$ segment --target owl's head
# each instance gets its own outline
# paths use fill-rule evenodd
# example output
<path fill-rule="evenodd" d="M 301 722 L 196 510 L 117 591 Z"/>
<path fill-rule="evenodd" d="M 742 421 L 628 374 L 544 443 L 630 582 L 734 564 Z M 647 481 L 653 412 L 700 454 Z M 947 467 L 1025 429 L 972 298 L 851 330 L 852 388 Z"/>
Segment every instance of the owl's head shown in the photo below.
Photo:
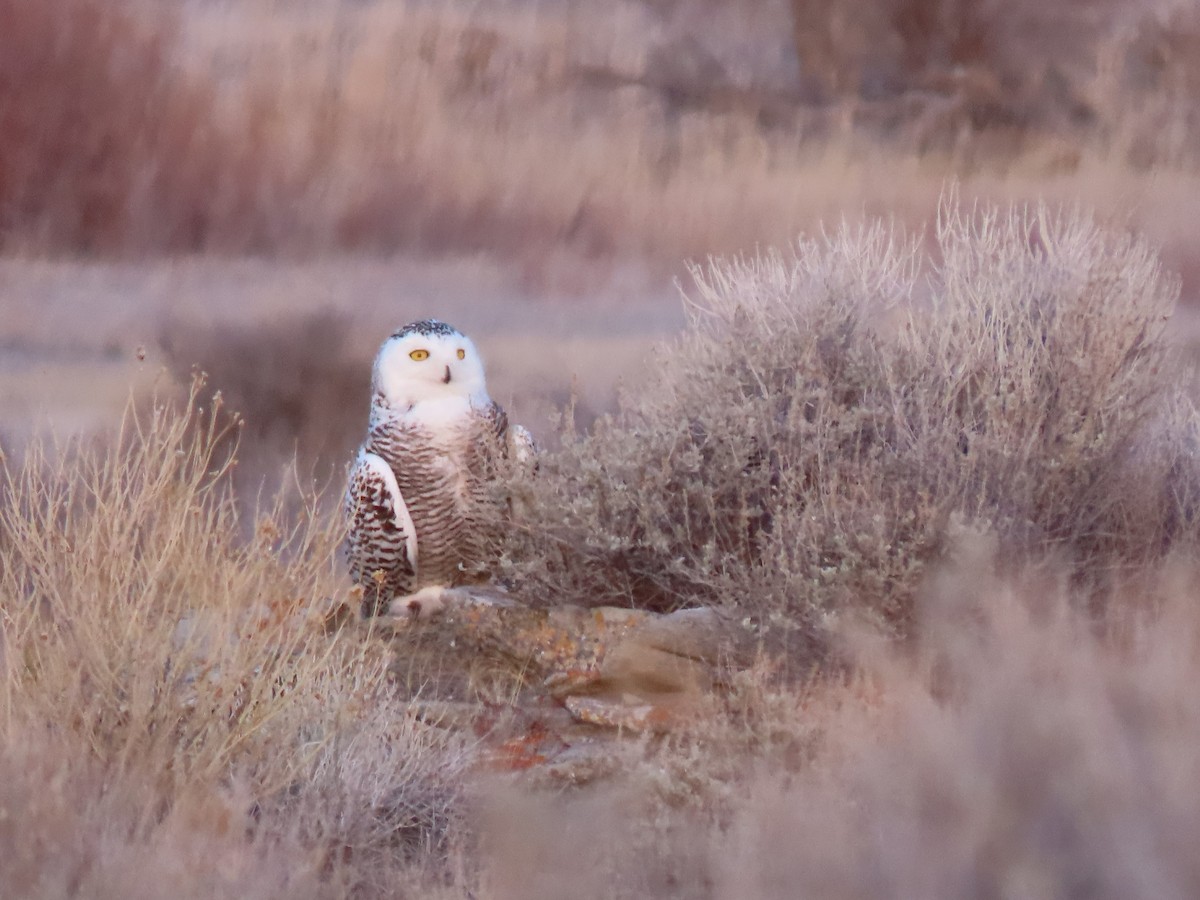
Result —
<path fill-rule="evenodd" d="M 373 374 L 373 386 L 391 406 L 410 406 L 426 400 L 460 397 L 476 400 L 486 399 L 486 386 L 482 362 L 472 341 L 456 329 L 437 320 L 421 320 L 407 325 L 392 334 L 383 344 L 375 360 Z"/>

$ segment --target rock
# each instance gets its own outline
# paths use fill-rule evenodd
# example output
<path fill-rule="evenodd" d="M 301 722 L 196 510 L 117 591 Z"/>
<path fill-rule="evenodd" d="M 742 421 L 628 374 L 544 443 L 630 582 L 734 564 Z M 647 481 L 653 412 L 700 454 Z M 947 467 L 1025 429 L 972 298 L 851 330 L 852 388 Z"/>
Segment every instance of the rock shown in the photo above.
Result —
<path fill-rule="evenodd" d="M 570 745 L 547 760 L 538 773 L 546 784 L 563 784 L 573 786 L 582 786 L 620 773 L 626 764 L 618 750 L 595 741 L 586 741 Z"/>
<path fill-rule="evenodd" d="M 729 669 L 747 666 L 754 656 L 753 635 L 713 609 L 691 609 L 665 615 L 648 616 L 612 645 L 599 663 L 591 683 L 579 686 L 566 701 L 566 705 L 579 720 L 633 730 L 665 731 L 681 721 L 709 711 Z"/>
<path fill-rule="evenodd" d="M 619 698 L 567 697 L 564 702 L 566 707 L 578 722 L 636 732 L 649 731 L 666 731 L 677 721 L 669 706 L 635 702 L 636 698 L 627 696 Z"/>
<path fill-rule="evenodd" d="M 753 632 L 740 623 L 712 608 L 694 608 L 648 618 L 638 631 L 637 638 L 642 644 L 682 657 L 686 657 L 713 665 L 728 663 L 737 666 L 747 665 L 751 660 L 757 647 Z"/>
<path fill-rule="evenodd" d="M 377 617 L 356 624 L 367 637 L 389 643 L 396 686 L 411 695 L 410 714 L 428 724 L 472 734 L 484 743 L 483 765 L 491 770 L 531 772 L 548 783 L 581 785 L 620 769 L 625 735 L 665 733 L 714 711 L 731 672 L 750 666 L 759 650 L 756 635 L 740 622 L 714 609 L 693 609 L 664 614 L 610 607 L 533 607 L 498 587 L 449 588 L 440 593 L 437 613 L 429 616 L 427 606 L 412 615 L 400 604 L 401 614 Z"/>
<path fill-rule="evenodd" d="M 630 630 L 643 622 L 648 614 L 625 609 L 586 609 L 581 607 L 535 608 L 522 604 L 502 590 L 487 588 L 452 588 L 442 592 L 440 613 L 429 618 L 403 614 L 368 620 L 363 626 L 396 643 L 398 652 L 433 651 L 444 658 L 458 658 L 462 663 L 508 671 L 524 685 L 541 685 L 547 678 L 578 673 L 585 680 L 593 675 L 612 646 L 620 642 Z"/>

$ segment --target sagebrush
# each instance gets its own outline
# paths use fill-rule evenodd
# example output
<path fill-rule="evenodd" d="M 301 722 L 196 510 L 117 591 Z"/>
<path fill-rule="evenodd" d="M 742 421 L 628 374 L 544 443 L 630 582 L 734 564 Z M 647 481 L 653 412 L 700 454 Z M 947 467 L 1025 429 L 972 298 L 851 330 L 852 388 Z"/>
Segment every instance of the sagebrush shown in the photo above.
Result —
<path fill-rule="evenodd" d="M 896 634 L 906 633 L 923 576 L 946 552 L 948 537 L 965 529 L 990 532 L 1018 566 L 1054 559 L 1098 602 L 1129 570 L 1193 548 L 1197 523 L 1196 414 L 1183 389 L 1185 379 L 1163 336 L 1178 290 L 1146 244 L 1128 235 L 1102 229 L 1082 213 L 1031 209 L 965 209 L 948 200 L 928 247 L 883 223 L 802 242 L 790 253 L 720 261 L 698 270 L 687 300 L 692 319 L 685 336 L 660 352 L 646 384 L 629 385 L 619 411 L 544 460 L 540 479 L 529 485 L 531 517 L 509 547 L 510 568 L 548 598 L 668 609 L 701 603 L 730 603 L 782 628 L 820 634 L 846 615 L 865 616 Z"/>

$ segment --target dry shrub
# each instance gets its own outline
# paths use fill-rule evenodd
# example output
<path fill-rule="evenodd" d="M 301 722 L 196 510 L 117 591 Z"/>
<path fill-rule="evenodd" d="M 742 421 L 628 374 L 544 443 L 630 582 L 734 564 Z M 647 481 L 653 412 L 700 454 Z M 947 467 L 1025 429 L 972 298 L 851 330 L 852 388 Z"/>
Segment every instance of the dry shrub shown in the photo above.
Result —
<path fill-rule="evenodd" d="M 1058 557 L 1099 598 L 1117 570 L 1153 562 L 1192 542 L 1196 525 L 1195 416 L 1162 336 L 1178 291 L 1143 242 L 1101 230 L 1083 214 L 963 209 L 947 201 L 934 235 L 937 264 L 883 223 L 800 244 L 792 254 L 719 262 L 695 274 L 690 327 L 677 343 L 662 350 L 651 383 L 630 387 L 619 411 L 542 461 L 540 480 L 521 487 L 531 497 L 529 526 L 516 533 L 508 556 L 514 573 L 532 582 L 534 596 L 665 609 L 701 603 L 731 603 L 763 617 L 764 625 L 818 635 L 843 614 L 864 615 L 898 634 L 908 630 L 914 594 L 930 562 L 944 554 L 947 535 L 964 528 L 987 530 L 1016 562 Z"/>
<path fill-rule="evenodd" d="M 259 510 L 252 540 L 243 540 L 242 511 L 230 488 L 218 409 L 200 410 L 197 386 L 186 407 L 158 404 L 141 414 L 128 413 L 114 442 L 101 448 L 30 446 L 20 469 L 5 469 L 6 501 L 0 512 L 0 595 L 3 599 L 0 764 L 10 805 L 0 831 L 4 857 L 22 860 L 20 870 L 6 869 L 8 891 L 24 896 L 230 896 L 342 896 L 402 879 L 418 882 L 449 855 L 469 746 L 409 718 L 388 687 L 385 648 L 327 630 L 324 618 L 344 584 L 336 554 L 342 528 L 314 497 L 300 497 L 301 513 L 289 521 L 274 506 Z"/>
<path fill-rule="evenodd" d="M 804 692 L 767 690 L 767 716 L 755 724 L 759 745 L 732 738 L 727 722 L 697 726 L 695 734 L 644 748 L 606 788 L 545 798 L 499 794 L 481 820 L 484 898 L 662 897 L 680 900 L 771 900 L 794 897 L 865 898 L 1055 897 L 1148 898 L 1194 895 L 1200 881 L 1194 846 L 1200 834 L 1200 805 L 1188 787 L 1200 772 L 1200 713 L 1193 699 L 1200 657 L 1194 568 L 1125 586 L 1123 601 L 1145 614 L 1128 617 L 1119 640 L 1101 638 L 1062 585 L 1036 575 L 1002 578 L 987 550 L 968 539 L 959 549 L 965 564 L 941 571 L 922 604 L 920 637 L 911 648 L 851 641 L 863 674 L 849 683 Z M 776 729 L 810 746 L 802 758 L 790 760 L 766 739 Z"/>
<path fill-rule="evenodd" d="M 1138 898 L 1192 895 L 1200 885 L 1200 870 L 1191 849 L 1200 833 L 1200 807 L 1184 788 L 1200 772 L 1200 721 L 1188 687 L 1197 675 L 1194 569 L 1174 583 L 1128 587 L 1123 599 L 1131 604 L 1166 603 L 1163 611 L 1131 626 L 1116 646 L 1095 637 L 1091 623 L 1070 611 L 1067 596 L 1044 582 L 998 583 L 984 570 L 966 568 L 939 584 L 919 651 L 909 660 L 876 658 L 882 701 L 877 711 L 850 713 L 833 729 L 822 759 L 784 788 L 766 772 L 730 832 L 717 894 L 758 899 L 802 895 L 848 898 L 1003 896 Z"/>
<path fill-rule="evenodd" d="M 1199 117 L 1195 101 L 1200 23 L 1188 6 L 1168 14 L 1128 0 L 1050 4 L 903 0 L 864 7 L 835 0 L 795 0 L 799 70 L 854 101 L 838 107 L 812 101 L 781 36 L 788 14 L 783 4 L 698 0 L 626 6 L 615 16 L 597 6 L 515 9 L 506 4 L 340 3 L 309 5 L 185 4 L 166 14 L 161 4 L 94 0 L 4 0 L 0 5 L 0 241 L 11 250 L 145 253 L 166 250 L 297 253 L 336 249 L 492 251 L 517 258 L 534 279 L 545 277 L 556 252 L 595 261 L 633 255 L 671 266 L 677 258 L 779 240 L 820 217 L 812 209 L 830 178 L 878 180 L 880 160 L 908 175 L 914 149 L 940 182 L 947 168 L 1017 175 L 1076 169 L 1095 150 L 1119 173 L 1161 161 L 1193 168 Z"/>

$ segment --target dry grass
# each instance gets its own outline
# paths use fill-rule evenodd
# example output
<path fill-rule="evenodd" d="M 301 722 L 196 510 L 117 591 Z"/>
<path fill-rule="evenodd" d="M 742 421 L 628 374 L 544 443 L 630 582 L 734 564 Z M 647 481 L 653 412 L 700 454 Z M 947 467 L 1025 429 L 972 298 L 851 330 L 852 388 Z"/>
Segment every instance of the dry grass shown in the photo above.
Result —
<path fill-rule="evenodd" d="M 249 511 L 231 489 L 229 416 L 197 386 L 189 403 L 131 414 L 108 444 L 30 445 L 23 462 L 6 464 L 0 511 L 0 774 L 4 774 L 0 836 L 9 888 L 20 896 L 351 897 L 592 897 L 959 896 L 978 893 L 1150 897 L 1191 892 L 1200 815 L 1187 788 L 1197 769 L 1195 572 L 1184 560 L 1195 523 L 1194 417 L 1175 403 L 1180 382 L 1161 337 L 1175 289 L 1143 244 L 1072 214 L 964 212 L 948 204 L 937 236 L 938 266 L 883 226 L 801 246 L 794 255 L 712 266 L 693 293 L 693 325 L 618 416 L 546 458 L 532 487 L 539 553 L 523 559 L 562 600 L 636 595 L 635 575 L 673 588 L 669 601 L 731 600 L 774 632 L 812 637 L 815 617 L 842 665 L 820 668 L 803 642 L 749 672 L 733 673 L 718 711 L 677 733 L 620 744 L 611 776 L 579 790 L 546 791 L 529 775 L 484 774 L 472 739 L 416 722 L 375 641 L 327 630 L 325 615 L 347 587 L 336 552 L 341 530 L 320 498 L 294 492 L 273 507 Z M 582 559 L 546 554 L 545 534 L 571 547 Z"/>
<path fill-rule="evenodd" d="M 162 250 L 307 253 L 313 251 L 482 250 L 516 258 L 537 279 L 556 277 L 556 257 L 643 257 L 672 268 L 680 257 L 786 242 L 831 214 L 856 213 L 853 185 L 862 181 L 861 203 L 913 204 L 917 219 L 929 212 L 948 173 L 980 177 L 970 190 L 1033 198 L 1048 180 L 1068 178 L 1068 189 L 1106 207 L 1111 183 L 1138 181 L 1127 193 L 1142 194 L 1148 165 L 1167 165 L 1166 178 L 1193 179 L 1196 16 L 1181 8 L 1170 15 L 1130 2 L 1006 6 L 925 2 L 888 3 L 878 9 L 887 39 L 869 41 L 874 75 L 855 48 L 864 40 L 837 28 L 849 6 L 840 3 L 713 6 L 700 0 L 652 8 L 629 4 L 611 16 L 590 8 L 323 2 L 298 8 L 251 2 L 188 6 L 165 18 L 162 9 L 78 0 L 33 4 L 9 1 L 4 8 L 4 140 L 0 150 L 0 203 L 4 245 L 10 249 L 141 253 Z M 811 102 L 805 79 L 838 84 L 835 104 Z M 1144 215 L 1153 221 L 1195 192 L 1187 186 Z M 788 46 L 789 21 L 796 21 L 796 48 Z"/>
<path fill-rule="evenodd" d="M 224 896 L 272 896 L 295 889 L 303 896 L 347 896 L 401 872 L 410 881 L 450 854 L 459 774 L 471 759 L 468 745 L 413 722 L 389 696 L 383 648 L 327 634 L 322 621 L 344 584 L 334 554 L 341 528 L 307 496 L 292 523 L 271 507 L 257 512 L 253 539 L 241 540 L 243 513 L 229 489 L 229 460 L 216 398 L 206 413 L 195 390 L 187 407 L 159 404 L 142 415 L 128 414 L 114 443 L 103 448 L 30 446 L 19 469 L 6 469 L 0 523 L 0 593 L 3 597 L 3 706 L 0 715 L 0 763 L 6 773 L 5 857 L 21 862 L 6 872 L 8 889 L 18 896 Z"/>
<path fill-rule="evenodd" d="M 644 897 L 772 900 L 785 897 L 886 898 L 983 896 L 1141 898 L 1190 895 L 1200 883 L 1192 847 L 1200 831 L 1200 809 L 1188 789 L 1200 766 L 1197 713 L 1190 689 L 1197 675 L 1194 569 L 1128 586 L 1121 603 L 1145 612 L 1127 617 L 1119 641 L 1101 639 L 1060 581 L 996 576 L 996 558 L 969 539 L 960 548 L 960 563 L 941 572 L 922 602 L 921 639 L 908 650 L 851 640 L 861 674 L 848 682 L 801 693 L 745 687 L 752 715 L 705 726 L 695 734 L 630 756 L 623 780 L 599 790 L 548 798 L 499 793 L 484 818 L 483 897 Z"/>
<path fill-rule="evenodd" d="M 173 6 L 94 0 L 0 0 L 0 245 L 8 254 L 264 253 L 286 258 L 341 251 L 487 252 L 505 263 L 454 260 L 431 274 L 338 260 L 259 272 L 250 264 L 76 269 L 9 261 L 0 276 L 5 381 L 24 390 L 44 351 L 70 368 L 56 389 L 73 410 L 95 401 L 90 372 L 115 381 L 138 345 L 181 375 L 199 362 L 225 394 L 146 404 L 105 440 L 25 440 L 24 423 L 3 422 L 23 448 L 0 459 L 0 847 L 6 892 L 20 897 L 633 898 L 1192 896 L 1200 892 L 1196 619 L 1197 423 L 1187 373 L 1166 344 L 1177 287 L 1127 225 L 1150 237 L 1193 301 L 1198 289 L 1196 4 L 893 1 L 872 6 L 828 0 L 587 4 L 234 0 Z M 237 475 L 299 450 L 302 469 L 338 463 L 361 426 L 362 383 L 379 336 L 400 320 L 445 314 L 485 340 L 495 395 L 536 426 L 568 401 L 571 370 L 584 376 L 577 421 L 518 495 L 523 518 L 505 572 L 551 601 L 737 605 L 786 656 L 734 674 L 714 715 L 670 735 L 623 742 L 611 777 L 581 789 L 544 791 L 535 777 L 483 774 L 474 741 L 417 722 L 405 698 L 436 673 L 394 663 L 374 640 L 329 629 L 326 615 L 346 590 L 333 499 L 296 486 L 258 508 L 245 503 Z M 682 258 L 793 242 L 796 249 L 702 266 L 688 292 L 691 327 L 644 368 L 632 364 L 651 331 L 667 328 L 645 295 Z M 925 236 L 950 173 L 972 199 L 1086 201 L 1102 218 L 948 206 Z M 592 298 L 624 264 L 635 269 L 637 309 L 536 306 L 528 294 Z M 619 411 L 594 423 L 618 369 L 628 376 Z"/>

